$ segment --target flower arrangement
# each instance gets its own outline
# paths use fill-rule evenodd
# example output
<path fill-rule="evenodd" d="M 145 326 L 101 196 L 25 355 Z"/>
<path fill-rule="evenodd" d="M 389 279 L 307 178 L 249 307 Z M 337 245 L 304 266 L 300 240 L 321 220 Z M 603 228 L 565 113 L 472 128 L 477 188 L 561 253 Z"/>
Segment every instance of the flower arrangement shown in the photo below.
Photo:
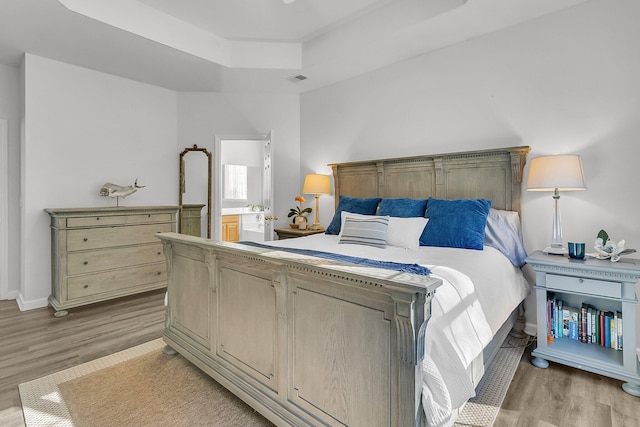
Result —
<path fill-rule="evenodd" d="M 296 196 L 294 200 L 299 203 L 299 206 L 295 207 L 296 208 L 291 208 L 288 214 L 288 217 L 295 217 L 293 218 L 300 216 L 304 217 L 305 214 L 313 212 L 312 211 L 312 209 L 308 207 L 303 209 L 302 206 L 304 202 L 305 204 L 305 198 L 302 196 Z"/>
<path fill-rule="evenodd" d="M 597 258 L 602 259 L 606 259 L 610 258 L 612 262 L 618 262 L 621 255 L 625 255 L 635 253 L 636 249 L 625 249 L 625 240 L 621 240 L 617 243 L 609 239 L 608 233 L 604 230 L 600 230 L 595 241 L 595 248 L 597 252 Z"/>

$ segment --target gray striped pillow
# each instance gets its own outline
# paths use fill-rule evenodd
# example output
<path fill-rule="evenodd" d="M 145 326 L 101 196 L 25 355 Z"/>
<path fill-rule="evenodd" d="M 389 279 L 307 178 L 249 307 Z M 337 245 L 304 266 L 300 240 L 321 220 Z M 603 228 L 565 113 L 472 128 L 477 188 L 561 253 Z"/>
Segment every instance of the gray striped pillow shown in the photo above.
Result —
<path fill-rule="evenodd" d="M 339 242 L 341 244 L 355 244 L 371 246 L 381 248 L 386 248 L 387 232 L 389 220 L 389 216 L 375 216 L 373 215 L 364 217 L 360 216 L 356 217 L 347 216 L 343 222 Z"/>

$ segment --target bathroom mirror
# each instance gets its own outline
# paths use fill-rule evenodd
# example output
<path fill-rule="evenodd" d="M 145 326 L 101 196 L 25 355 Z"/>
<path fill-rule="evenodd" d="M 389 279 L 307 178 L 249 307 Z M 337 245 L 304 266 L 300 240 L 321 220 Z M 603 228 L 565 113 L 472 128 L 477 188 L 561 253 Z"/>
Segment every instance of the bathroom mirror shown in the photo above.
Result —
<path fill-rule="evenodd" d="M 179 205 L 180 209 L 178 229 L 179 233 L 194 235 L 202 238 L 205 233 L 207 238 L 211 239 L 211 204 L 212 172 L 212 154 L 205 148 L 200 148 L 194 144 L 192 148 L 185 148 L 180 154 L 179 187 Z M 203 218 L 206 218 L 206 224 L 203 223 Z"/>

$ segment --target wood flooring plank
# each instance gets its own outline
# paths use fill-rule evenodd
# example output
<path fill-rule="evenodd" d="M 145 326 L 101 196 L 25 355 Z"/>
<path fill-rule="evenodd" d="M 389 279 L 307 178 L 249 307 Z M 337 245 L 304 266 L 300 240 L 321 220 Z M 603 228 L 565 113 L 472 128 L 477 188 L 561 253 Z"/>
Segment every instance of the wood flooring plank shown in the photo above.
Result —
<path fill-rule="evenodd" d="M 592 401 L 587 401 L 583 396 L 579 395 L 573 396 L 573 395 L 564 399 L 564 410 L 562 413 L 562 418 L 559 424 L 568 427 L 581 427 L 587 425 L 591 425 L 601 427 L 611 427 L 611 415 L 609 406 L 596 403 Z"/>

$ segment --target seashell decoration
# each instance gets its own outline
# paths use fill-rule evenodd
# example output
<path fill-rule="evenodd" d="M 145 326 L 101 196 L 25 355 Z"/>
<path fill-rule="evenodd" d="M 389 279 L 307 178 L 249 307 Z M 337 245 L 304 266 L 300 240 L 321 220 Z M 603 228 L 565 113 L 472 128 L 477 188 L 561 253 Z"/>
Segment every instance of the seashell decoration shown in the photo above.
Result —
<path fill-rule="evenodd" d="M 111 183 L 105 183 L 100 190 L 99 195 L 102 196 L 107 196 L 112 198 L 116 198 L 117 207 L 119 204 L 119 197 L 125 198 L 130 195 L 136 192 L 139 188 L 143 188 L 147 186 L 139 186 L 136 179 L 133 185 L 126 186 L 122 186 Z"/>
<path fill-rule="evenodd" d="M 610 240 L 608 235 L 605 230 L 600 230 L 596 239 L 594 248 L 597 252 L 593 256 L 599 259 L 609 259 L 613 262 L 618 262 L 621 255 L 625 255 L 635 253 L 636 249 L 625 248 L 625 240 L 621 240 L 617 243 L 614 241 Z"/>

